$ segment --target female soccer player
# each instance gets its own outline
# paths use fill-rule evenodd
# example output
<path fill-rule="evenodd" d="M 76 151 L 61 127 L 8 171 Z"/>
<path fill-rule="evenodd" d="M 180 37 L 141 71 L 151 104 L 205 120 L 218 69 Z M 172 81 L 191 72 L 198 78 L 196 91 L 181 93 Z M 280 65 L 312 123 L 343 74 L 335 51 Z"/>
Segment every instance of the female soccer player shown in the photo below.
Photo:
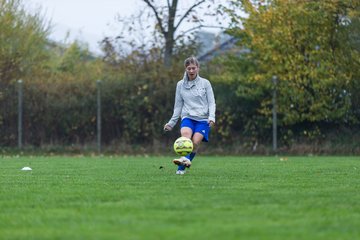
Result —
<path fill-rule="evenodd" d="M 216 105 L 213 90 L 210 81 L 199 76 L 199 61 L 194 57 L 189 57 L 184 61 L 185 71 L 183 79 L 177 82 L 173 114 L 169 122 L 164 125 L 164 131 L 171 131 L 178 121 L 179 117 L 181 117 L 181 128 L 180 132 L 182 137 L 186 137 L 192 140 L 194 147 L 193 152 L 186 156 L 173 160 L 173 164 L 179 165 L 176 174 L 182 175 L 185 174 L 185 168 L 191 166 L 191 163 L 197 152 L 202 141 L 207 142 L 209 141 L 209 136 L 210 128 L 214 126 L 215 122 L 215 117 Z"/>

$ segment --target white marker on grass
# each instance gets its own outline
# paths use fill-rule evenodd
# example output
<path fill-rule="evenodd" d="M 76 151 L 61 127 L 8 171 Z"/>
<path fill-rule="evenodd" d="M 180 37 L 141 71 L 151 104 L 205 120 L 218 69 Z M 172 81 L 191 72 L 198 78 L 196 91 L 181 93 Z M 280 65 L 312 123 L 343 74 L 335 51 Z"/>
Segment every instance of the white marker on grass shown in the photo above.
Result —
<path fill-rule="evenodd" d="M 24 167 L 20 170 L 25 171 L 30 171 L 33 170 L 29 167 Z"/>

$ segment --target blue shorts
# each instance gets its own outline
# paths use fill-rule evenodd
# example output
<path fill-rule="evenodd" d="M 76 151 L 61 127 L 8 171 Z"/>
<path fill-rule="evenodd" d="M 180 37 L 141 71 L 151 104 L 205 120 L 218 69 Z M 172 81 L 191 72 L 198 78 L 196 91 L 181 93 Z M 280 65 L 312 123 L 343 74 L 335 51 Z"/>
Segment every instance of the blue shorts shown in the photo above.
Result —
<path fill-rule="evenodd" d="M 186 127 L 192 129 L 193 134 L 196 132 L 201 133 L 204 137 L 202 141 L 207 142 L 210 140 L 208 138 L 210 130 L 210 126 L 208 122 L 206 121 L 197 121 L 192 119 L 186 118 L 184 118 L 181 122 L 181 128 Z"/>

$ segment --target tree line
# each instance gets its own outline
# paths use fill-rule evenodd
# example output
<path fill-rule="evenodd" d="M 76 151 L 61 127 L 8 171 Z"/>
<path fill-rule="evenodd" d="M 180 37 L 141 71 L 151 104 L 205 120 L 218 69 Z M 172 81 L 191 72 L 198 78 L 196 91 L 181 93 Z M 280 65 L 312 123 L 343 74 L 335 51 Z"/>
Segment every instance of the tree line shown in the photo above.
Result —
<path fill-rule="evenodd" d="M 237 40 L 236 48 L 250 51 L 230 51 L 201 64 L 200 74 L 212 82 L 217 103 L 217 126 L 212 130 L 211 143 L 205 146 L 207 152 L 226 153 L 271 153 L 272 129 L 272 92 L 277 91 L 279 142 L 279 151 L 294 153 L 314 152 L 319 153 L 341 153 L 356 154 L 360 152 L 359 142 L 360 98 L 359 88 L 360 74 L 359 58 L 360 42 L 359 4 L 355 1 L 294 1 L 290 0 L 262 1 L 244 1 L 233 1 L 227 6 L 218 6 L 216 13 L 228 16 L 231 23 L 226 32 Z M 178 136 L 178 132 L 164 133 L 161 129 L 172 113 L 176 82 L 183 77 L 183 59 L 196 53 L 199 46 L 194 35 L 174 40 L 172 50 L 167 52 L 165 61 L 163 46 L 155 43 L 146 48 L 141 44 L 132 46 L 131 51 L 125 54 L 123 50 L 125 44 L 121 38 L 105 38 L 102 42 L 103 56 L 93 56 L 84 44 L 75 41 L 66 47 L 48 40 L 50 27 L 39 13 L 29 15 L 20 0 L 1 0 L 0 27 L 2 31 L 0 37 L 0 105 L 2 110 L 0 114 L 0 145 L 4 148 L 16 148 L 18 133 L 18 89 L 17 80 L 23 80 L 23 128 L 24 146 L 41 149 L 50 148 L 83 149 L 94 149 L 96 140 L 97 80 L 101 80 L 102 142 L 104 151 L 124 153 L 170 153 L 172 141 Z M 155 24 L 154 31 L 159 31 L 153 40 L 158 43 L 157 38 L 163 34 L 165 44 L 165 28 L 157 29 Z M 194 17 L 196 12 L 188 11 L 187 16 Z M 177 11 L 176 5 L 170 5 L 170 9 Z M 150 9 L 155 12 L 162 7 Z"/>

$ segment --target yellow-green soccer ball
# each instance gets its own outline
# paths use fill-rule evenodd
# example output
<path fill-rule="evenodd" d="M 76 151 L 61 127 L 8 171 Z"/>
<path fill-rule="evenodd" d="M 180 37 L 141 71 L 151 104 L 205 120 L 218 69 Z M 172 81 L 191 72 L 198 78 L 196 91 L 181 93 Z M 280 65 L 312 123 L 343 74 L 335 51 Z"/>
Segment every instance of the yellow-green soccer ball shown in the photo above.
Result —
<path fill-rule="evenodd" d="M 191 139 L 184 137 L 179 137 L 174 143 L 174 149 L 175 153 L 181 156 L 185 156 L 191 153 L 193 149 L 193 144 L 191 140 Z"/>

